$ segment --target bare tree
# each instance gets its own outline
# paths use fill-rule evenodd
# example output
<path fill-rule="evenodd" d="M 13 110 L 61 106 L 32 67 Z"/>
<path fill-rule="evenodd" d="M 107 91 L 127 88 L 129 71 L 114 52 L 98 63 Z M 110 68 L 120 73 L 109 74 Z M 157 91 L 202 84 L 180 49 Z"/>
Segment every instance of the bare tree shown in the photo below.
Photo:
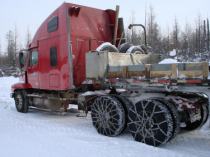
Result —
<path fill-rule="evenodd" d="M 200 54 L 201 50 L 201 17 L 199 14 L 197 22 L 197 50 Z"/>
<path fill-rule="evenodd" d="M 147 19 L 148 22 L 147 31 L 148 29 L 147 33 L 148 31 L 147 35 L 148 43 L 151 45 L 153 45 L 153 33 L 154 29 L 153 31 L 154 26 L 154 22 L 155 18 L 154 11 L 152 6 L 150 6 L 148 16 L 148 21 Z"/>
<path fill-rule="evenodd" d="M 32 40 L 31 35 L 29 28 L 28 28 L 26 33 L 26 37 L 25 48 L 27 49 Z"/>
<path fill-rule="evenodd" d="M 159 25 L 157 23 L 155 19 L 155 15 L 154 10 L 152 6 L 150 6 L 148 14 L 147 27 L 147 34 L 148 44 L 153 48 L 154 52 L 160 53 L 161 52 L 162 52 L 161 40 L 162 40 L 161 38 Z"/>
<path fill-rule="evenodd" d="M 178 22 L 176 18 L 175 18 L 174 22 L 173 31 L 173 39 L 174 49 L 179 49 L 180 47 L 179 38 L 180 30 Z"/>
<path fill-rule="evenodd" d="M 15 60 L 16 45 L 15 46 L 16 41 L 15 36 L 13 31 L 9 30 L 7 34 L 6 33 L 7 47 L 8 62 L 8 64 L 11 66 L 15 66 L 15 62 L 14 58 Z"/>
<path fill-rule="evenodd" d="M 180 49 L 181 49 L 183 54 L 186 54 L 187 52 L 188 46 L 189 48 L 188 41 L 188 37 L 185 31 L 183 32 L 182 32 L 180 37 L 181 39 L 181 43 L 180 41 L 181 45 L 180 43 Z"/>
<path fill-rule="evenodd" d="M 161 44 L 163 52 L 164 53 L 165 51 L 165 54 L 169 54 L 167 53 L 171 50 L 170 43 L 170 33 L 169 28 L 168 26 L 168 31 L 166 35 L 164 36 L 162 36 L 162 40 L 161 43 L 163 44 Z"/>
<path fill-rule="evenodd" d="M 196 49 L 195 48 L 195 44 L 196 46 L 195 42 L 196 36 L 194 31 L 192 27 L 190 26 L 192 25 L 186 24 L 185 29 L 184 31 L 187 37 L 188 43 L 187 54 L 185 55 L 189 56 L 193 56 Z"/>
<path fill-rule="evenodd" d="M 206 33 L 206 22 L 207 21 L 203 20 L 203 36 L 202 41 L 203 45 L 201 46 L 203 46 L 203 50 L 206 51 L 207 49 L 207 43 L 206 45 L 207 41 L 206 36 L 207 36 Z"/>

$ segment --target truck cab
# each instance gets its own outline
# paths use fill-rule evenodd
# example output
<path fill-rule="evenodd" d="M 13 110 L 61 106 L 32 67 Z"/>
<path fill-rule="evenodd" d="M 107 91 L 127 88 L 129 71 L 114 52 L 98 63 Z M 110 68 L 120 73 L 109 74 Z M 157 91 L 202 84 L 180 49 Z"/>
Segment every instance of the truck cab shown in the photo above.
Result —
<path fill-rule="evenodd" d="M 113 42 L 113 37 L 118 38 L 122 32 L 116 28 L 116 22 L 118 25 L 118 18 L 116 11 L 108 9 L 109 10 L 103 10 L 80 5 L 68 3 L 64 3 L 54 11 L 40 26 L 27 50 L 19 54 L 19 61 L 22 72 L 22 81 L 13 85 L 12 88 L 12 95 L 15 99 L 18 111 L 23 112 L 27 112 L 29 107 L 33 107 L 53 111 L 67 110 L 68 104 L 75 100 L 77 95 L 75 91 L 80 89 L 83 83 L 86 79 L 86 67 L 85 54 L 90 51 L 94 50 L 104 42 Z"/>
<path fill-rule="evenodd" d="M 114 10 L 102 10 L 79 5 L 67 3 L 63 3 L 60 7 L 53 12 L 41 25 L 34 37 L 31 44 L 29 45 L 27 55 L 24 66 L 25 74 L 25 86 L 28 88 L 40 90 L 50 90 L 59 91 L 70 90 L 80 86 L 85 79 L 85 55 L 88 51 L 95 50 L 102 42 L 112 42 L 113 40 L 115 19 L 116 13 Z M 20 88 L 20 84 L 17 84 L 12 87 L 13 91 Z"/>

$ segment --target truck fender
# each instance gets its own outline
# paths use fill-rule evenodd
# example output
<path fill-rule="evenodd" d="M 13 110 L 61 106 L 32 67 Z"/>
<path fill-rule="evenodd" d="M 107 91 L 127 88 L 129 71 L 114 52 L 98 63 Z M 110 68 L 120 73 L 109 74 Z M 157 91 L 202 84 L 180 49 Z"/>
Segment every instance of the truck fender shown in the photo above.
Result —
<path fill-rule="evenodd" d="M 20 90 L 33 88 L 32 87 L 30 84 L 26 83 L 17 83 L 13 85 L 12 84 L 11 90 L 13 94 L 15 90 Z"/>

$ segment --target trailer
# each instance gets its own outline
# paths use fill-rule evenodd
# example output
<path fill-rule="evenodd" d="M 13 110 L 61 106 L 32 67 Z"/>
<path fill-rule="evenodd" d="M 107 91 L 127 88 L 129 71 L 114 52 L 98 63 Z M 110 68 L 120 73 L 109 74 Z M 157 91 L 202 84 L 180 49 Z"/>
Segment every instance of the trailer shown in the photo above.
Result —
<path fill-rule="evenodd" d="M 158 55 L 150 53 L 147 45 L 141 45 L 137 46 L 124 42 L 124 33 L 123 19 L 118 17 L 119 7 L 116 7 L 116 11 L 112 10 L 102 10 L 74 4 L 64 3 L 49 16 L 39 28 L 27 50 L 23 51 L 19 53 L 19 63 L 23 73 L 22 77 L 23 81 L 12 86 L 12 92 L 11 96 L 14 98 L 17 111 L 25 113 L 34 108 L 47 111 L 56 112 L 67 112 L 69 104 L 77 104 L 79 109 L 87 112 L 91 111 L 92 122 L 98 133 L 107 136 L 118 136 L 127 128 L 136 141 L 142 142 L 154 146 L 158 146 L 166 143 L 175 137 L 180 130 L 192 130 L 200 127 L 208 120 L 208 96 L 204 93 L 196 93 L 185 90 L 180 90 L 179 85 L 173 80 L 177 80 L 173 72 L 178 70 L 169 70 L 162 72 L 168 76 L 168 78 L 157 72 L 162 66 L 157 65 Z M 165 82 L 154 82 L 158 78 L 164 78 Z M 180 66 L 171 65 L 172 69 Z M 202 76 L 206 76 L 205 72 L 201 72 Z M 205 66 L 203 63 L 200 67 Z"/>

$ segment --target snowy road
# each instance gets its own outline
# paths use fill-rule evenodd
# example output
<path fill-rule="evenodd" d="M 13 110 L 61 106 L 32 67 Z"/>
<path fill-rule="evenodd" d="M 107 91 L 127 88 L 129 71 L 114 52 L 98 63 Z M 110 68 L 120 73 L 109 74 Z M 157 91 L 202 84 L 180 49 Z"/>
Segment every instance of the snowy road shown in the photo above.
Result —
<path fill-rule="evenodd" d="M 82 157 L 134 157 L 138 156 L 149 157 L 197 157 L 210 157 L 210 133 L 209 122 L 200 130 L 180 134 L 173 140 L 169 143 L 159 148 L 152 147 L 144 144 L 133 141 L 132 137 L 127 133 L 125 133 L 119 137 L 112 138 L 99 135 L 92 126 L 90 116 L 86 118 L 81 118 L 75 117 L 76 113 L 69 113 L 64 116 L 41 112 L 31 111 L 29 113 L 25 114 L 18 113 L 15 108 L 14 101 L 9 97 L 11 84 L 19 80 L 8 76 L 7 78 L 0 78 L 0 156 L 5 157 L 30 157 Z"/>

